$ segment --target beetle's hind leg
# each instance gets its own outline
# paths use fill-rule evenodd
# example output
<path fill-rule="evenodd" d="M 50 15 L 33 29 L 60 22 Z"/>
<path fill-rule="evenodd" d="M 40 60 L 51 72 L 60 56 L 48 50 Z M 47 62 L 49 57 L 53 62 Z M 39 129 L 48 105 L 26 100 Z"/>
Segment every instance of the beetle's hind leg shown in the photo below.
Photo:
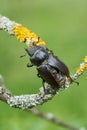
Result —
<path fill-rule="evenodd" d="M 46 94 L 45 84 L 45 80 L 42 80 L 43 89 Z"/>
<path fill-rule="evenodd" d="M 45 93 L 46 93 L 45 84 L 45 80 L 42 79 L 42 86 Z M 38 72 L 37 75 L 40 79 L 41 77 L 39 73 Z"/>

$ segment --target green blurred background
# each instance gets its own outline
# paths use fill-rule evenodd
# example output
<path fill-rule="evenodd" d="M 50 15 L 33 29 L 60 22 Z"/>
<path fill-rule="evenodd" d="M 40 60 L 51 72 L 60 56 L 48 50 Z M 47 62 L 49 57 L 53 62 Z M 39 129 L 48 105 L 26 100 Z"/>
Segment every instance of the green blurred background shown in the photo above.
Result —
<path fill-rule="evenodd" d="M 87 55 L 87 1 L 85 0 L 29 0 L 0 0 L 0 13 L 10 18 L 10 19 L 22 24 L 33 31 L 41 37 L 45 41 L 48 48 L 53 50 L 55 54 L 62 60 L 66 63 L 69 68 L 72 75 L 83 60 L 84 56 Z M 17 38 L 9 36 L 7 32 L 0 31 L 0 73 L 3 75 L 7 88 L 17 95 L 29 93 L 37 93 L 39 88 L 41 85 L 41 81 L 36 75 L 36 71 L 35 67 L 29 69 L 25 66 L 28 62 L 28 56 L 24 57 L 25 58 L 20 58 L 21 55 L 25 54 L 24 48 L 26 46 L 15 39 Z M 75 126 L 79 128 L 83 126 L 87 128 L 87 73 L 86 71 L 77 81 L 80 82 L 80 85 L 73 84 L 70 88 L 65 90 L 61 92 L 57 95 L 50 101 L 42 105 L 37 107 L 40 111 L 47 112 L 51 112 L 58 117 Z M 18 109 L 15 109 L 10 107 L 4 103 L 0 102 L 0 130 L 50 130 L 65 130 L 64 128 L 58 127 L 50 123 L 31 114 Z"/>

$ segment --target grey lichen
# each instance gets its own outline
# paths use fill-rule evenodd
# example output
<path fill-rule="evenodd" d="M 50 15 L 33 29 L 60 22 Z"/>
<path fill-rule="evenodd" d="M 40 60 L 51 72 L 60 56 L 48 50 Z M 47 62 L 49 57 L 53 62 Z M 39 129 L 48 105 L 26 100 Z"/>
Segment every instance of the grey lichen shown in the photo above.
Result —
<path fill-rule="evenodd" d="M 12 21 L 8 18 L 4 16 L 2 17 L 0 14 L 0 29 L 3 30 L 9 31 L 7 32 L 11 35 L 13 35 L 13 30 L 12 32 L 13 27 L 17 25 L 17 23 L 13 21 Z"/>
<path fill-rule="evenodd" d="M 31 108 L 37 106 L 35 105 L 39 105 L 42 104 L 48 100 L 52 99 L 53 95 L 54 97 L 54 92 L 53 94 L 51 93 L 52 94 L 48 93 L 44 93 L 44 91 L 43 86 L 39 94 L 35 94 L 25 95 L 15 96 L 11 96 L 7 101 L 7 102 L 11 107 L 15 107 L 23 109 Z"/>
<path fill-rule="evenodd" d="M 13 107 L 17 107 L 23 109 L 30 108 L 36 106 L 37 102 L 38 103 L 35 99 L 36 99 L 38 95 L 36 94 L 32 95 L 25 95 L 17 96 L 13 96 L 7 101 L 9 105 Z"/>

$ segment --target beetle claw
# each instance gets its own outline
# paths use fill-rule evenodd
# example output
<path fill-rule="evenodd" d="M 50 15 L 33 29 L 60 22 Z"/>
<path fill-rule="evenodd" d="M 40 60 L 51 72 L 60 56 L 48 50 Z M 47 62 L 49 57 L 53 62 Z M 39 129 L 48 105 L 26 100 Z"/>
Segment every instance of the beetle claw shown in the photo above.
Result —
<path fill-rule="evenodd" d="M 76 83 L 78 86 L 79 84 L 79 82 L 75 81 L 73 82 Z"/>

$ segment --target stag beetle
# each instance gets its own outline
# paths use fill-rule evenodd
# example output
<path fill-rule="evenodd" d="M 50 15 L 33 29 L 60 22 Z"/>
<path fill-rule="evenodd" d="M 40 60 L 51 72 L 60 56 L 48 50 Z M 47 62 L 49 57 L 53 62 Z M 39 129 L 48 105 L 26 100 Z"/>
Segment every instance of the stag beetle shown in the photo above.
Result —
<path fill-rule="evenodd" d="M 42 81 L 44 87 L 44 82 L 48 83 L 49 84 L 54 88 L 55 88 L 59 89 L 62 85 L 63 87 L 66 80 L 66 77 L 70 77 L 68 68 L 67 67 L 60 59 L 55 56 L 54 56 L 53 52 L 48 49 L 47 47 L 43 46 L 37 46 L 33 45 L 31 48 L 27 48 L 25 49 L 28 54 L 30 57 L 31 64 L 28 63 L 27 66 L 28 67 L 36 66 L 38 74 L 37 73 L 38 77 L 39 77 L 43 80 Z"/>

